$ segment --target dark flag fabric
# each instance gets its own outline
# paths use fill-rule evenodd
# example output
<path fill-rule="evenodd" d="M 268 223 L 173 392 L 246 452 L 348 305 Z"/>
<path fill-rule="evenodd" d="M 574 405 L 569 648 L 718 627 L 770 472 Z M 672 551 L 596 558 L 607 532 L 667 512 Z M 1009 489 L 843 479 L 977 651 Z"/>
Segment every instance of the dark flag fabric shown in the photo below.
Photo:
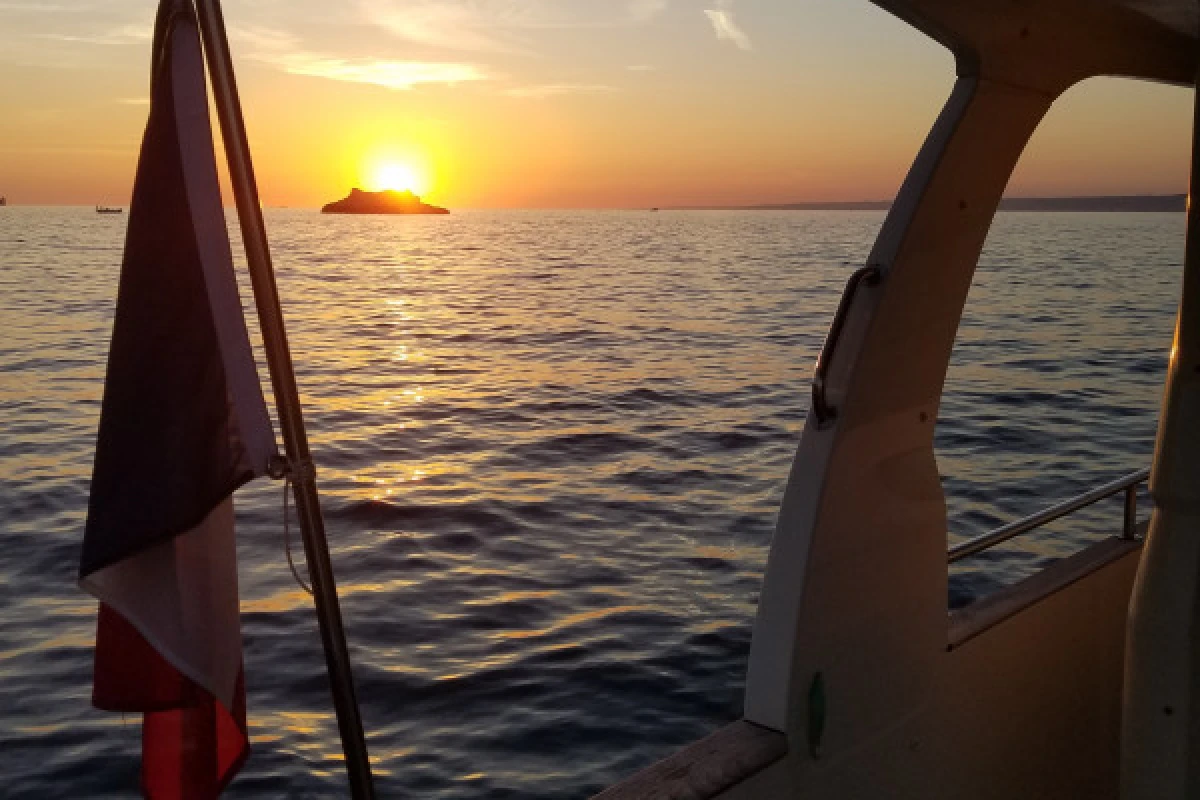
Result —
<path fill-rule="evenodd" d="M 139 157 L 120 277 L 80 568 L 80 585 L 100 601 L 95 651 L 93 703 L 101 709 L 143 713 L 142 789 L 147 798 L 189 800 L 216 797 L 239 769 L 248 753 L 232 493 L 265 470 L 277 450 L 254 361 L 235 278 L 216 170 L 199 33 L 191 0 L 160 0 L 153 44 L 150 111 Z"/>

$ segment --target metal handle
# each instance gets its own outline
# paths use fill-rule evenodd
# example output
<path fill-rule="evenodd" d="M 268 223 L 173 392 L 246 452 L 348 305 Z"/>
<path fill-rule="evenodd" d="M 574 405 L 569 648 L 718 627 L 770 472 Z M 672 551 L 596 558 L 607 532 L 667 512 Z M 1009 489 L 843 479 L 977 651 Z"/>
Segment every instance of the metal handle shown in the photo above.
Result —
<path fill-rule="evenodd" d="M 817 362 L 812 383 L 812 409 L 819 427 L 824 427 L 837 418 L 837 409 L 827 403 L 825 395 L 827 372 L 834 355 L 850 307 L 859 286 L 864 283 L 869 286 L 878 285 L 883 278 L 883 271 L 879 265 L 867 265 L 855 271 L 848 280 Z"/>

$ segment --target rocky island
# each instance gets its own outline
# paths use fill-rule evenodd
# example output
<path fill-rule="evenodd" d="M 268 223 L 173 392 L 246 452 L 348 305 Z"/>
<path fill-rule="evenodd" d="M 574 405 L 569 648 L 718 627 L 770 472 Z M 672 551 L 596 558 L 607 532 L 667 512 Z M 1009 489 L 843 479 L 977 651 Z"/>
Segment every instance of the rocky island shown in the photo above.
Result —
<path fill-rule="evenodd" d="M 354 187 L 348 196 L 341 200 L 329 203 L 322 207 L 322 213 L 367 214 L 449 214 L 447 209 L 421 202 L 420 198 L 408 190 L 401 191 L 387 190 L 376 192 L 363 191 Z"/>

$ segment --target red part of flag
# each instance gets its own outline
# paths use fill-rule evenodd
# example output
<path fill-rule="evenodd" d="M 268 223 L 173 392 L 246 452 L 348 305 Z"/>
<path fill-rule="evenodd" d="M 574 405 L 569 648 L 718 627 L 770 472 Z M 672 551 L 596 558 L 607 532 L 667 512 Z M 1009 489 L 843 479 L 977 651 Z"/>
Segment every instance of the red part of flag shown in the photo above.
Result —
<path fill-rule="evenodd" d="M 249 753 L 243 673 L 239 672 L 233 708 L 229 709 L 167 662 L 129 622 L 108 606 L 102 603 L 99 610 L 94 672 L 93 705 L 104 710 L 143 712 L 142 792 L 150 800 L 210 800 L 217 796 L 242 766 Z"/>

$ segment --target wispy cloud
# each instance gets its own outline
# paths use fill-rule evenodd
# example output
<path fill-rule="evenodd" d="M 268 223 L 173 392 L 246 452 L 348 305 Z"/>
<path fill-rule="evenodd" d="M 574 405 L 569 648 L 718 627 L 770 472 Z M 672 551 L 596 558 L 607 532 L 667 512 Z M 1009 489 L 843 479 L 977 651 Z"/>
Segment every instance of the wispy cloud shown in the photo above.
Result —
<path fill-rule="evenodd" d="M 707 9 L 703 11 L 712 24 L 718 40 L 729 41 L 743 50 L 751 50 L 752 46 L 749 37 L 737 24 L 734 18 L 732 7 L 732 0 L 718 0 L 718 9 Z"/>
<path fill-rule="evenodd" d="M 617 91 L 616 87 L 605 85 L 562 83 L 564 84 L 550 84 L 510 88 L 503 92 L 509 96 L 523 98 L 540 98 L 565 94 L 586 93 L 607 93 Z"/>
<path fill-rule="evenodd" d="M 438 48 L 463 51 L 500 53 L 521 50 L 514 42 L 496 34 L 495 30 L 499 25 L 468 5 L 454 2 L 438 3 L 421 3 L 414 5 L 399 5 L 393 2 L 371 2 L 363 5 L 364 16 L 367 22 L 384 30 L 395 37 L 411 42 Z"/>
<path fill-rule="evenodd" d="M 455 84 L 463 82 L 484 80 L 488 77 L 473 65 L 450 63 L 378 60 L 354 61 L 338 58 L 324 57 L 306 53 L 296 53 L 285 56 L 279 63 L 288 73 L 320 77 L 336 80 L 376 85 L 395 90 L 407 90 L 421 84 Z"/>
<path fill-rule="evenodd" d="M 99 61 L 109 58 L 109 53 L 98 54 L 96 47 L 111 48 L 118 46 L 146 46 L 151 36 L 150 26 L 130 15 L 127 9 L 112 3 L 100 8 L 82 0 L 76 5 L 63 5 L 50 2 L 43 5 L 29 2 L 0 2 L 0 63 L 63 70 L 83 68 L 94 69 Z"/>
<path fill-rule="evenodd" d="M 30 33 L 31 38 L 61 42 L 100 45 L 126 45 L 146 42 L 151 39 L 151 31 L 144 25 L 127 24 L 118 26 L 99 32 L 83 34 L 45 33 Z"/>
<path fill-rule="evenodd" d="M 294 37 L 282 32 L 267 30 L 241 30 L 237 36 L 248 45 L 247 57 L 293 74 L 374 85 L 396 90 L 408 90 L 422 84 L 444 84 L 451 85 L 466 82 L 487 80 L 490 76 L 478 66 L 466 63 L 400 60 L 376 58 L 351 58 L 311 51 L 302 47 Z"/>
<path fill-rule="evenodd" d="M 536 30 L 639 26 L 649 23 L 666 9 L 669 0 L 623 0 L 616 2 L 565 3 L 560 0 L 359 0 L 363 20 L 411 43 L 453 50 L 504 53 L 531 52 L 527 35 Z"/>
<path fill-rule="evenodd" d="M 0 12 L 24 12 L 47 13 L 59 13 L 63 12 L 72 13 L 86 12 L 93 10 L 93 5 L 86 3 L 62 4 L 31 2 L 0 2 Z"/>
<path fill-rule="evenodd" d="M 647 23 L 665 11 L 668 5 L 668 0 L 630 0 L 626 8 L 631 22 L 638 24 Z"/>
<path fill-rule="evenodd" d="M 118 104 L 140 106 L 149 105 L 149 97 L 143 96 L 133 96 L 129 97 L 119 97 L 115 99 Z"/>

